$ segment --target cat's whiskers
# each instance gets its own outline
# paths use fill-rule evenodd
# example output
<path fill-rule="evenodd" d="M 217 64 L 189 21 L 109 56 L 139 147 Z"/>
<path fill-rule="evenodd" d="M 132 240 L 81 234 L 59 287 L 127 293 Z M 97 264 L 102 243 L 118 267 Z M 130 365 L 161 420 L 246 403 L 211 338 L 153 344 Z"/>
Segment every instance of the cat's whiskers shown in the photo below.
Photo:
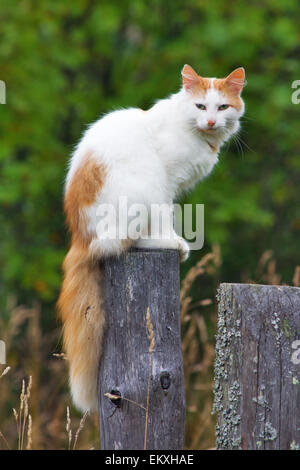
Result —
<path fill-rule="evenodd" d="M 241 130 L 234 136 L 239 140 L 240 144 L 244 145 L 248 150 L 255 154 L 257 153 L 241 138 L 240 134 Z"/>
<path fill-rule="evenodd" d="M 248 116 L 250 115 L 243 114 L 242 118 L 239 119 L 242 121 L 254 121 L 255 119 L 251 117 Z"/>

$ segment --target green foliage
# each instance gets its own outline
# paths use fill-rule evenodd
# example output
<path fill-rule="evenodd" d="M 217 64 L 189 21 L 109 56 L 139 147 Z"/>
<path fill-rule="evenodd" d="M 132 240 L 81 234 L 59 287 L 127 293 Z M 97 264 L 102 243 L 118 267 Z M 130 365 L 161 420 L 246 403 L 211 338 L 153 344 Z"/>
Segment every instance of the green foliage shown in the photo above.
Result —
<path fill-rule="evenodd" d="M 2 34 L 0 45 L 1 77 L 7 85 L 7 105 L 0 105 L 0 169 L 1 236 L 0 245 L 2 276 L 0 286 L 3 296 L 14 291 L 22 302 L 37 297 L 50 304 L 55 301 L 61 281 L 60 266 L 68 243 L 62 210 L 62 190 L 67 160 L 86 125 L 114 107 L 129 106 L 149 107 L 153 101 L 177 90 L 180 85 L 180 71 L 184 63 L 190 63 L 202 75 L 223 77 L 239 65 L 245 66 L 249 85 L 243 90 L 247 109 L 241 134 L 243 151 L 233 142 L 223 149 L 218 169 L 185 200 L 205 204 L 205 251 L 214 243 L 220 243 L 223 259 L 222 278 L 227 281 L 239 280 L 244 273 L 250 275 L 263 251 L 272 248 L 279 262 L 280 270 L 288 282 L 296 260 L 300 227 L 299 182 L 300 159 L 299 120 L 300 105 L 291 104 L 291 83 L 299 77 L 299 29 L 300 5 L 297 0 L 262 0 L 258 2 L 188 0 L 110 1 L 77 0 L 73 2 L 59 1 L 10 0 L 1 4 Z M 187 268 L 199 258 L 199 253 L 193 253 Z"/>

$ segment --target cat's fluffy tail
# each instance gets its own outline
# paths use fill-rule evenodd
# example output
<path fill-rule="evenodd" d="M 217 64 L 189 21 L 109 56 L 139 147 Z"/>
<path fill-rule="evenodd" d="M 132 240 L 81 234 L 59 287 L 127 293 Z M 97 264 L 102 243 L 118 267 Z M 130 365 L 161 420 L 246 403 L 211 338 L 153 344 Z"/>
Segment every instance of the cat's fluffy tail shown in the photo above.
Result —
<path fill-rule="evenodd" d="M 70 384 L 73 400 L 76 406 L 83 411 L 92 411 L 97 410 L 97 390 L 98 370 L 105 319 L 104 314 L 103 297 L 101 293 L 101 271 L 98 264 L 89 257 L 87 248 L 75 243 L 71 247 L 63 263 L 64 279 L 62 288 L 58 303 L 58 311 L 63 323 L 64 337 L 64 345 L 70 369 Z"/>

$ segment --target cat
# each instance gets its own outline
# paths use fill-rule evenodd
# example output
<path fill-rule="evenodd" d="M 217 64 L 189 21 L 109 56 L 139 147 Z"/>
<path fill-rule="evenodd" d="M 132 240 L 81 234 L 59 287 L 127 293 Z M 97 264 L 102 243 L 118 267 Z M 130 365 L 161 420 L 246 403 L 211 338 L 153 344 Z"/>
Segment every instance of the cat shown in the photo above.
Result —
<path fill-rule="evenodd" d="M 245 70 L 240 66 L 224 79 L 204 78 L 198 75 L 191 66 L 185 65 L 182 70 L 182 86 L 177 93 L 157 102 L 147 112 L 134 107 L 110 112 L 90 126 L 83 135 L 71 158 L 65 185 L 64 206 L 67 222 L 72 235 L 71 246 L 63 264 L 64 278 L 58 304 L 58 311 L 63 324 L 64 344 L 70 368 L 70 383 L 73 400 L 76 406 L 83 411 L 97 410 L 97 379 L 98 365 L 101 354 L 101 343 L 105 326 L 104 301 L 99 292 L 101 277 L 98 260 L 106 256 L 118 255 L 133 246 L 152 248 L 171 248 L 179 250 L 182 261 L 188 257 L 189 247 L 184 239 L 176 235 L 171 226 L 171 236 L 154 239 L 147 235 L 149 220 L 143 218 L 141 231 L 145 236 L 135 239 L 128 237 L 102 237 L 99 232 L 97 210 L 101 205 L 110 204 L 114 207 L 118 206 L 120 198 L 126 196 L 128 205 L 139 203 L 149 208 L 152 204 L 172 203 L 182 192 L 192 188 L 196 183 L 209 175 L 218 161 L 218 154 L 221 147 L 240 127 L 239 120 L 244 112 L 244 104 L 241 95 L 245 80 Z M 111 219 L 112 228 L 123 223 L 120 219 Z M 127 226 L 118 228 L 126 232 Z"/>

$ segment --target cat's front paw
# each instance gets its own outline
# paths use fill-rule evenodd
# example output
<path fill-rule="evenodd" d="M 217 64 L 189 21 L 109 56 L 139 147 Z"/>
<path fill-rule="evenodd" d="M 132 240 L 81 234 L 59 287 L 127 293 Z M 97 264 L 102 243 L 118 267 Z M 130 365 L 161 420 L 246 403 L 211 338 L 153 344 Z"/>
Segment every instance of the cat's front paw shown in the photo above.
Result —
<path fill-rule="evenodd" d="M 181 237 L 180 236 L 177 240 L 177 249 L 179 250 L 180 258 L 181 261 L 185 261 L 189 256 L 190 249 L 188 243 Z"/>

